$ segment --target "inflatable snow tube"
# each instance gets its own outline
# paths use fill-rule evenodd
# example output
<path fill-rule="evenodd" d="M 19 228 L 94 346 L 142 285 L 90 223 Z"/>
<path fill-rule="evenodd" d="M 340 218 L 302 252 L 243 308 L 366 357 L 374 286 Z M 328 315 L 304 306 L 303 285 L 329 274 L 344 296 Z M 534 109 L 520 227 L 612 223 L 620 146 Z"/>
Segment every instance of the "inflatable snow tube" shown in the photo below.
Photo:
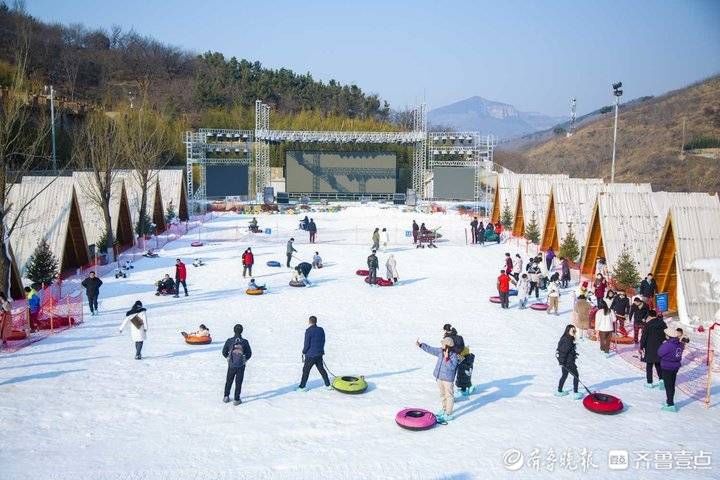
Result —
<path fill-rule="evenodd" d="M 376 280 L 375 284 L 379 286 L 393 286 L 393 282 L 391 280 L 387 280 L 383 278 L 378 277 Z M 369 277 L 366 277 L 365 280 L 366 283 L 370 284 L 370 280 Z"/>
<path fill-rule="evenodd" d="M 406 408 L 397 413 L 395 420 L 398 425 L 403 428 L 417 431 L 431 429 L 437 422 L 435 415 L 431 412 L 423 409 L 415 408 Z"/>
<path fill-rule="evenodd" d="M 264 290 L 260 289 L 247 289 L 246 292 L 247 295 L 262 295 L 264 292 Z"/>
<path fill-rule="evenodd" d="M 38 320 L 37 324 L 37 328 L 41 330 L 47 330 L 52 329 L 69 327 L 75 324 L 75 319 L 72 317 L 63 317 L 57 316 L 52 318 L 52 325 L 50 317 L 48 317 Z"/>
<path fill-rule="evenodd" d="M 369 275 L 369 271 L 367 270 L 360 269 L 356 271 L 356 275 L 361 276 L 367 276 Z"/>
<path fill-rule="evenodd" d="M 204 336 L 189 335 L 185 336 L 185 343 L 192 345 L 204 345 L 212 343 L 212 339 L 211 336 Z"/>
<path fill-rule="evenodd" d="M 14 341 L 23 340 L 27 338 L 27 332 L 25 331 L 16 330 L 12 330 L 10 334 L 7 336 L 6 340 L 10 341 Z"/>
<path fill-rule="evenodd" d="M 203 242 L 199 241 L 194 241 L 190 243 L 191 247 L 199 247 L 203 246 Z"/>
<path fill-rule="evenodd" d="M 519 295 L 518 294 L 518 291 L 514 289 L 510 289 L 509 291 L 509 295 L 510 297 Z"/>
<path fill-rule="evenodd" d="M 614 336 L 612 340 L 614 342 L 618 344 L 634 344 L 634 338 L 631 336 Z"/>
<path fill-rule="evenodd" d="M 281 265 L 282 264 L 278 261 L 271 261 L 273 260 L 266 262 L 266 265 L 269 267 L 280 267 Z"/>
<path fill-rule="evenodd" d="M 291 280 L 289 283 L 290 286 L 295 287 L 304 287 L 306 286 L 304 282 L 300 281 L 295 281 Z"/>
<path fill-rule="evenodd" d="M 534 303 L 530 305 L 530 308 L 534 310 L 540 311 L 544 311 L 548 309 L 549 305 L 547 303 L 543 303 L 537 302 L 539 303 Z"/>
<path fill-rule="evenodd" d="M 332 382 L 332 387 L 340 392 L 350 394 L 356 394 L 363 393 L 369 387 L 363 376 L 343 376 L 341 377 L 335 377 Z"/>
<path fill-rule="evenodd" d="M 491 303 L 500 304 L 501 302 L 501 300 L 499 296 L 492 296 L 488 298 Z"/>
<path fill-rule="evenodd" d="M 622 401 L 618 398 L 612 395 L 601 393 L 595 393 L 586 396 L 583 400 L 583 404 L 585 408 L 594 413 L 609 415 L 622 412 L 624 407 Z"/>

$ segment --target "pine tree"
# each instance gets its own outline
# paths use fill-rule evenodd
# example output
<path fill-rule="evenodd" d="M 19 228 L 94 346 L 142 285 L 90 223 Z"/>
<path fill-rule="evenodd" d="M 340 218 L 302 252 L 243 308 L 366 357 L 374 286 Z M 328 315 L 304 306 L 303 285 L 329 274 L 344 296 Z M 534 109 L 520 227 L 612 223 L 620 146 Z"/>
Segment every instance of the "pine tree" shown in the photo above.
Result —
<path fill-rule="evenodd" d="M 537 221 L 535 212 L 533 211 L 531 215 L 530 221 L 524 233 L 524 237 L 531 242 L 538 245 L 540 238 L 540 230 Z"/>
<path fill-rule="evenodd" d="M 51 250 L 47 242 L 43 239 L 39 243 L 34 252 L 28 261 L 27 272 L 27 278 L 34 283 L 50 285 L 58 275 L 58 262 Z"/>
<path fill-rule="evenodd" d="M 172 223 L 173 219 L 175 219 L 177 216 L 174 205 L 173 206 L 172 202 L 168 205 L 165 216 L 165 220 L 168 225 Z"/>
<path fill-rule="evenodd" d="M 570 261 L 575 262 L 579 256 L 580 252 L 578 243 L 577 239 L 574 235 L 572 228 L 572 225 L 570 225 L 569 231 L 563 240 L 560 246 L 559 256 L 566 258 Z"/>
<path fill-rule="evenodd" d="M 630 288 L 634 288 L 639 284 L 641 277 L 638 271 L 637 266 L 626 246 L 623 249 L 617 260 L 612 273 L 614 282 L 616 283 L 618 287 L 627 289 Z"/>
<path fill-rule="evenodd" d="M 150 235 L 153 229 L 151 220 L 149 216 L 146 214 L 141 216 L 138 220 L 136 227 L 136 233 L 139 235 Z"/>
<path fill-rule="evenodd" d="M 504 205 L 501 217 L 501 222 L 505 229 L 510 229 L 513 225 L 513 214 L 507 201 L 506 201 Z"/>

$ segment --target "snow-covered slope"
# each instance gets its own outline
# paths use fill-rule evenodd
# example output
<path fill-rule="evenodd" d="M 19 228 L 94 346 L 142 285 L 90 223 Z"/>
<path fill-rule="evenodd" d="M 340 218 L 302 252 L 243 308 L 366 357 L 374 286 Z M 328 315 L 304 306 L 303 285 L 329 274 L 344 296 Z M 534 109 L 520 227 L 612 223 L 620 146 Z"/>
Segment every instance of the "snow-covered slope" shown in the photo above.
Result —
<path fill-rule="evenodd" d="M 643 388 L 644 375 L 618 357 L 603 358 L 596 342 L 580 343 L 578 366 L 587 386 L 622 397 L 628 411 L 611 418 L 590 413 L 577 401 L 552 396 L 560 372 L 553 351 L 569 317 L 570 295 L 561 297 L 561 317 L 515 308 L 505 311 L 488 302 L 505 250 L 516 251 L 509 245 L 465 246 L 463 229 L 467 220 L 452 214 L 421 215 L 372 206 L 354 206 L 339 213 L 313 213 L 319 229 L 317 246 L 308 245 L 306 234 L 296 230 L 298 216 L 259 216 L 260 226 L 272 228 L 272 235 L 246 236 L 247 216 L 227 215 L 207 224 L 201 236 L 209 241 L 201 248 L 190 248 L 192 237 L 169 244 L 158 259 L 141 259 L 127 280 L 103 279 L 99 317 L 88 317 L 82 326 L 0 358 L 0 479 L 19 479 L 369 479 L 606 478 L 667 478 L 668 472 L 656 468 L 654 455 L 685 450 L 696 455 L 720 445 L 717 384 L 711 410 L 678 392 L 679 414 L 660 412 L 664 393 Z M 394 423 L 395 412 L 409 406 L 440 410 L 439 393 L 432 374 L 435 359 L 414 346 L 416 337 L 436 345 L 445 322 L 454 324 L 477 357 L 473 376 L 478 392 L 456 403 L 456 420 L 423 433 L 403 430 Z M 324 389 L 314 370 L 307 393 L 293 392 L 299 381 L 303 335 L 308 315 L 316 315 L 327 336 L 326 363 L 335 375 L 364 375 L 371 386 L 366 394 L 351 396 Z M 221 403 L 226 364 L 219 351 L 237 322 L 242 323 L 254 353 L 246 369 L 242 406 Z M 391 288 L 369 287 L 354 272 L 365 265 L 373 226 L 388 226 L 402 284 Z M 269 259 L 284 262 L 285 241 L 294 234 L 299 258 L 308 260 L 317 249 L 328 267 L 311 272 L 312 288 L 289 288 L 289 270 L 264 266 Z M 125 311 L 138 298 L 148 307 L 149 336 L 142 361 L 134 360 L 130 335 L 117 333 Z M 151 283 L 171 269 L 177 256 L 187 262 L 190 298 L 154 297 Z M 404 235 L 413 218 L 441 228 L 446 238 L 437 249 L 415 249 Z M 271 289 L 267 296 L 245 296 L 239 256 L 250 245 L 256 254 L 256 278 Z M 178 331 L 195 329 L 201 322 L 209 326 L 215 338 L 210 346 L 187 346 Z M 626 472 L 608 472 L 608 450 L 629 450 L 631 465 Z M 526 460 L 517 472 L 508 470 L 502 460 L 509 449 L 520 449 Z M 716 478 L 717 471 L 675 470 L 672 478 Z M 638 451 L 651 452 L 649 467 L 632 463 Z M 594 452 L 587 474 L 581 474 L 583 449 Z M 529 463 L 533 449 L 538 447 L 541 474 Z M 189 264 L 200 255 L 208 265 L 195 269 Z M 381 266 L 389 253 L 380 253 Z"/>

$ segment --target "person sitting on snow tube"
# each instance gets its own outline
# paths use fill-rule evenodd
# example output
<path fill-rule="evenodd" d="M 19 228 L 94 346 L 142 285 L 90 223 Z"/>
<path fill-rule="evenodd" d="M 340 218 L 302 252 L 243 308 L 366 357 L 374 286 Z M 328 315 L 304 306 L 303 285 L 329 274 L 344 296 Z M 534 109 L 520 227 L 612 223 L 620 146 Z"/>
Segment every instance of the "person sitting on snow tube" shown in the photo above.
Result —
<path fill-rule="evenodd" d="M 142 255 L 145 257 L 151 258 L 155 258 L 159 256 L 157 253 L 156 254 L 152 248 L 150 248 Z"/>
<path fill-rule="evenodd" d="M 173 279 L 167 274 L 165 274 L 164 278 L 156 283 L 157 288 L 156 295 L 162 295 L 175 294 L 175 283 Z"/>
<path fill-rule="evenodd" d="M 195 332 L 190 333 L 184 332 L 184 331 L 180 333 L 186 338 L 189 336 L 194 337 L 211 337 L 210 332 L 208 328 L 203 324 L 200 324 L 197 331 Z"/>
<path fill-rule="evenodd" d="M 305 216 L 303 220 L 300 222 L 299 227 L 302 231 L 303 230 L 307 231 L 308 229 L 309 224 L 309 220 L 308 216 Z"/>
<path fill-rule="evenodd" d="M 254 233 L 258 233 L 260 231 L 258 227 L 258 223 L 256 218 L 254 216 L 251 221 L 249 223 L 249 228 L 250 232 Z"/>
<path fill-rule="evenodd" d="M 312 264 L 305 262 L 300 262 L 295 268 L 295 275 L 293 280 L 302 282 L 308 285 L 312 285 L 308 279 L 309 274 L 312 269 Z"/>
<path fill-rule="evenodd" d="M 315 268 L 319 269 L 323 267 L 323 265 L 321 257 L 319 256 L 319 252 L 315 252 L 314 257 L 313 255 L 312 267 Z"/>
<path fill-rule="evenodd" d="M 266 286 L 264 285 L 258 286 L 256 283 L 254 278 L 251 278 L 251 279 L 248 285 L 248 290 L 260 290 L 264 291 L 267 290 Z"/>

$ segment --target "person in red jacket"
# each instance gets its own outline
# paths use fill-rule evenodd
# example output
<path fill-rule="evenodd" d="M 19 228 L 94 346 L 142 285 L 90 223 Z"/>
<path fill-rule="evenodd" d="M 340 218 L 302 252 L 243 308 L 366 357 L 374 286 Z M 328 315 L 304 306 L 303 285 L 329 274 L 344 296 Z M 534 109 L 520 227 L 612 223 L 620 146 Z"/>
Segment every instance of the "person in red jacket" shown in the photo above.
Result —
<path fill-rule="evenodd" d="M 497 287 L 501 303 L 501 308 L 509 308 L 509 298 L 510 282 L 510 278 L 505 270 L 500 270 L 500 275 L 497 280 Z"/>
<path fill-rule="evenodd" d="M 251 278 L 253 276 L 252 272 L 252 268 L 254 263 L 254 256 L 250 248 L 248 247 L 242 256 L 243 272 L 243 278 L 245 278 L 248 273 Z"/>
<path fill-rule="evenodd" d="M 188 296 L 188 293 L 186 283 L 186 267 L 184 263 L 178 258 L 176 261 L 176 270 L 175 274 L 176 290 L 174 297 L 177 298 L 179 297 L 179 288 L 182 283 L 184 290 L 185 296 Z"/>
<path fill-rule="evenodd" d="M 503 227 L 501 222 L 498 221 L 495 226 L 495 232 L 497 236 L 497 243 L 499 244 L 501 240 L 501 235 L 503 231 Z"/>

